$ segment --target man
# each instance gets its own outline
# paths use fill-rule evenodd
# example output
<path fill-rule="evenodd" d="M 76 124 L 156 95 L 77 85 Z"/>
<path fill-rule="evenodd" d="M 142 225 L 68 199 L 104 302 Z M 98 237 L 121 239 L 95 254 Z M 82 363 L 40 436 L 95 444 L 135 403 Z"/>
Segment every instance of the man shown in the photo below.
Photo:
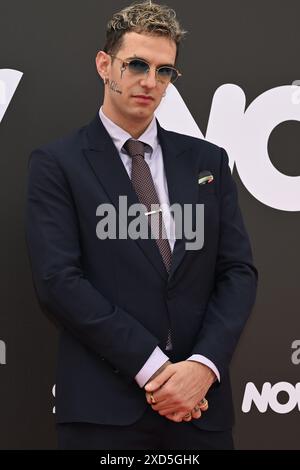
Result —
<path fill-rule="evenodd" d="M 180 75 L 176 67 L 179 44 L 183 33 L 172 9 L 149 2 L 129 6 L 113 16 L 108 25 L 106 47 L 96 55 L 96 67 L 105 87 L 103 105 L 91 123 L 65 138 L 36 150 L 31 154 L 28 195 L 27 236 L 35 285 L 42 307 L 57 320 L 61 328 L 56 387 L 56 412 L 59 447 L 63 449 L 229 449 L 233 447 L 232 438 L 233 410 L 228 367 L 237 342 L 255 299 L 257 275 L 252 262 L 251 250 L 238 205 L 236 189 L 228 165 L 228 157 L 223 149 L 205 141 L 163 130 L 153 115 L 171 83 Z M 196 206 L 204 205 L 204 245 L 189 245 L 185 232 L 178 237 L 180 225 L 170 207 L 176 204 L 179 208 L 192 207 L 190 222 L 197 232 L 202 230 Z M 130 214 L 124 226 L 125 215 L 119 202 L 124 196 L 129 207 L 139 203 L 145 209 L 141 216 L 153 236 L 137 237 L 130 236 L 129 226 L 134 220 Z M 108 207 L 118 211 L 118 226 L 127 230 L 125 236 L 104 236 L 105 211 Z"/>

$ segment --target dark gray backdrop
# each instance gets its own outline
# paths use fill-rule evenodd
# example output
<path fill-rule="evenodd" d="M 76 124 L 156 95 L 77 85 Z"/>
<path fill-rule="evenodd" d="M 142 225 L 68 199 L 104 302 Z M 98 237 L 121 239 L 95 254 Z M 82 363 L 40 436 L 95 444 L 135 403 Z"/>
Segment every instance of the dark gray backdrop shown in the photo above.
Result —
<path fill-rule="evenodd" d="M 55 448 L 54 417 L 51 411 L 56 402 L 51 393 L 54 378 L 57 332 L 40 310 L 34 293 L 24 237 L 24 211 L 28 155 L 32 149 L 88 122 L 95 114 L 102 100 L 102 86 L 95 69 L 94 60 L 97 50 L 103 47 L 105 26 L 112 13 L 130 2 L 126 1 L 66 0 L 62 2 L 0 0 L 0 67 L 21 70 L 24 75 L 0 126 L 1 276 L 0 340 L 6 343 L 6 364 L 0 364 L 0 448 L 25 449 Z M 246 383 L 254 382 L 258 389 L 265 382 L 277 383 L 283 381 L 296 385 L 300 367 L 291 363 L 291 342 L 299 337 L 299 270 L 298 240 L 300 231 L 299 213 L 275 210 L 257 201 L 245 188 L 235 171 L 242 209 L 250 235 L 260 279 L 257 303 L 232 362 L 232 373 L 236 412 L 235 439 L 237 448 L 264 449 L 299 449 L 299 408 L 284 415 L 269 410 L 261 414 L 254 405 L 247 415 L 241 409 Z M 179 64 L 184 74 L 177 86 L 201 130 L 205 133 L 212 98 L 216 88 L 225 83 L 235 83 L 245 90 L 248 104 L 262 92 L 280 85 L 288 85 L 299 78 L 300 2 L 291 0 L 284 2 L 277 0 L 218 1 L 214 0 L 192 1 L 168 0 L 168 4 L 175 8 L 183 25 L 189 32 L 183 48 Z M 300 175 L 299 142 L 300 123 L 288 122 L 277 127 L 268 142 L 272 162 L 282 172 L 290 176 Z M 284 403 L 289 398 L 283 394 L 277 397 Z"/>

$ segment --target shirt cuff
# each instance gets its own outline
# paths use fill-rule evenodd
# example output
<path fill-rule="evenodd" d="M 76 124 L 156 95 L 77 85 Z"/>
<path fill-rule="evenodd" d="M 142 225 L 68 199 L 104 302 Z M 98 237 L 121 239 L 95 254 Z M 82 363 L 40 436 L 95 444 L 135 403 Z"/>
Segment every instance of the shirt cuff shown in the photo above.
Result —
<path fill-rule="evenodd" d="M 186 360 L 191 360 L 196 361 L 202 363 L 210 368 L 215 374 L 219 382 L 220 382 L 220 374 L 217 368 L 214 363 L 204 356 L 203 356 L 199 354 L 195 354 L 191 356 Z"/>
<path fill-rule="evenodd" d="M 141 388 L 145 387 L 144 386 L 152 376 L 163 364 L 169 360 L 169 357 L 164 354 L 162 350 L 157 346 L 148 359 L 142 368 L 135 377 L 136 381 Z"/>

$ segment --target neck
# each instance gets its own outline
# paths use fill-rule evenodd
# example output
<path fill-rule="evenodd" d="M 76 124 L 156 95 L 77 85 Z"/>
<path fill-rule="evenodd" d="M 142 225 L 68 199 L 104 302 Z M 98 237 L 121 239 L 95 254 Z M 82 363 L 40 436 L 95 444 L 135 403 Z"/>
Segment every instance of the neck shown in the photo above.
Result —
<path fill-rule="evenodd" d="M 131 135 L 133 138 L 138 139 L 148 127 L 153 118 L 153 114 L 149 119 L 145 120 L 132 120 L 124 119 L 123 117 L 112 112 L 105 107 L 104 103 L 102 109 L 105 115 L 113 122 Z"/>

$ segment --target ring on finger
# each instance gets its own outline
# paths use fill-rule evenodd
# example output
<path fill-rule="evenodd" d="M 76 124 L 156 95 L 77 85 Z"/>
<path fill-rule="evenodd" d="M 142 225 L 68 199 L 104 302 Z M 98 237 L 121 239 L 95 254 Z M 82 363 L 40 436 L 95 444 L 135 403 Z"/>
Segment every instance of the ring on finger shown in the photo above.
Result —
<path fill-rule="evenodd" d="M 202 406 L 206 406 L 208 403 L 207 399 L 205 398 L 202 399 L 197 403 Z"/>
<path fill-rule="evenodd" d="M 208 408 L 208 402 L 205 398 L 201 400 L 198 404 L 200 408 L 202 411 L 206 411 Z"/>
<path fill-rule="evenodd" d="M 152 404 L 156 404 L 157 402 L 154 397 L 152 392 L 150 392 L 150 399 Z"/>

